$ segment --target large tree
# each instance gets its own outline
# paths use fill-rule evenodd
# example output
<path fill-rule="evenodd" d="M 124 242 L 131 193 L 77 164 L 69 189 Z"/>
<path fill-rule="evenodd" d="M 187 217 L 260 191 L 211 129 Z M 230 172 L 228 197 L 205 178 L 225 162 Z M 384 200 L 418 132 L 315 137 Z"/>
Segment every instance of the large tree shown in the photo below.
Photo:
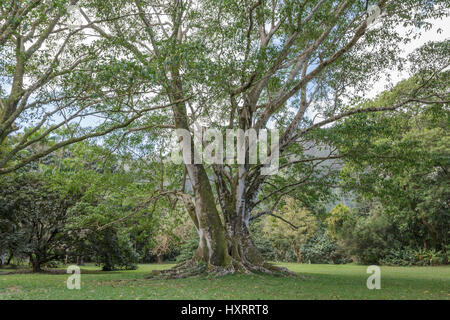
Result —
<path fill-rule="evenodd" d="M 148 114 L 139 129 L 162 125 L 191 132 L 195 121 L 225 133 L 226 129 L 257 130 L 275 128 L 281 131 L 279 143 L 280 171 L 275 175 L 263 175 L 264 164 L 250 164 L 248 153 L 244 164 L 184 164 L 185 172 L 192 190 L 186 190 L 184 183 L 180 189 L 168 191 L 161 187 L 161 193 L 179 198 L 184 202 L 199 235 L 199 246 L 193 261 L 168 272 L 183 275 L 203 267 L 222 274 L 238 270 L 246 272 L 259 271 L 269 272 L 273 267 L 266 263 L 252 242 L 248 227 L 249 221 L 273 212 L 281 202 L 282 196 L 291 193 L 308 203 L 312 185 L 327 184 L 328 171 L 323 164 L 324 160 L 343 156 L 325 145 L 325 155 L 313 156 L 307 151 L 326 138 L 320 129 L 346 117 L 367 112 L 393 112 L 419 104 L 434 104 L 443 97 L 442 89 L 434 81 L 446 64 L 439 61 L 431 65 L 429 71 L 408 86 L 401 87 L 394 98 L 368 107 L 363 98 L 371 85 L 387 68 L 402 67 L 404 60 L 401 56 L 400 45 L 409 41 L 415 34 L 398 32 L 398 26 L 426 28 L 428 18 L 448 15 L 448 3 L 444 1 L 323 1 L 240 1 L 136 0 L 132 2 L 117 0 L 80 2 L 77 14 L 83 17 L 85 23 L 102 41 L 103 48 L 108 48 L 108 54 L 121 60 L 117 81 L 143 84 L 147 95 L 134 91 L 128 96 L 149 97 L 151 102 L 170 107 L 161 110 L 157 117 Z M 111 77 L 95 77 L 99 84 Z M 193 144 L 194 138 L 191 134 L 188 141 Z"/>
<path fill-rule="evenodd" d="M 343 118 L 362 113 L 400 110 L 414 104 L 434 104 L 442 95 L 432 95 L 434 78 L 445 65 L 435 64 L 427 77 L 418 78 L 411 86 L 403 86 L 395 99 L 369 107 L 362 99 L 373 81 L 387 68 L 395 68 L 403 63 L 399 43 L 408 41 L 413 35 L 402 35 L 397 30 L 398 25 L 427 27 L 426 18 L 448 15 L 448 4 L 444 1 L 253 1 L 150 1 L 136 0 L 132 3 L 123 1 L 93 1 L 79 12 L 95 32 L 108 41 L 117 54 L 126 55 L 141 70 L 139 74 L 155 92 L 155 97 L 167 104 L 172 103 L 171 113 L 166 113 L 174 127 L 192 132 L 194 122 L 224 131 L 228 129 L 257 130 L 274 127 L 281 131 L 278 148 L 281 156 L 280 174 L 273 176 L 263 175 L 263 164 L 194 164 L 186 163 L 185 167 L 192 189 L 192 197 L 180 190 L 173 194 L 183 199 L 199 234 L 199 246 L 193 262 L 204 261 L 208 269 L 226 273 L 238 270 L 248 272 L 259 270 L 269 272 L 270 266 L 266 264 L 252 242 L 248 228 L 249 220 L 274 211 L 283 195 L 295 191 L 298 187 L 324 178 L 323 167 L 317 164 L 327 158 L 343 156 L 331 150 L 322 157 L 309 156 L 305 151 L 319 139 L 315 134 L 321 128 Z M 95 20 L 109 20 L 113 23 L 94 23 Z M 123 20 L 113 18 L 125 14 Z"/>

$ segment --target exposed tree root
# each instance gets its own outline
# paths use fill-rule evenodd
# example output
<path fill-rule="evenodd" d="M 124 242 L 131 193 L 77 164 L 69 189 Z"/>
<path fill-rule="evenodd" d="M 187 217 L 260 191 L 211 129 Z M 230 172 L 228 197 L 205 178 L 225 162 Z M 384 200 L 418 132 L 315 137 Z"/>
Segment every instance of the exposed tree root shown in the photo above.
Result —
<path fill-rule="evenodd" d="M 265 268 L 266 268 L 272 271 L 273 274 L 281 275 L 282 276 L 299 277 L 303 277 L 296 273 L 291 271 L 288 269 L 284 267 L 279 267 L 269 263 L 264 263 Z"/>
<path fill-rule="evenodd" d="M 299 277 L 299 275 L 283 267 L 279 267 L 268 263 L 264 263 L 261 265 L 252 264 L 246 261 L 240 261 L 233 258 L 228 266 L 216 266 L 202 262 L 194 258 L 190 260 L 180 263 L 169 269 L 165 270 L 154 270 L 151 275 L 145 277 L 148 279 L 152 278 L 153 279 L 157 278 L 164 279 L 178 279 L 197 276 L 220 277 L 231 274 L 262 274 L 293 277 Z"/>
<path fill-rule="evenodd" d="M 294 277 L 299 277 L 299 275 L 285 268 L 276 266 L 272 264 L 265 262 L 262 256 L 254 245 L 248 233 L 247 235 L 233 238 L 229 236 L 228 247 L 228 254 L 226 258 L 219 261 L 224 264 L 216 265 L 207 258 L 212 256 L 205 249 L 209 247 L 200 245 L 192 259 L 178 264 L 167 270 L 155 270 L 148 278 L 176 279 L 196 276 L 221 277 L 231 274 L 261 274 Z"/>
<path fill-rule="evenodd" d="M 198 262 L 193 259 L 178 264 L 171 268 L 166 270 L 153 270 L 151 275 L 147 276 L 147 279 L 151 278 L 174 279 L 184 278 L 188 277 L 197 276 L 202 274 L 206 272 L 206 265 Z"/>

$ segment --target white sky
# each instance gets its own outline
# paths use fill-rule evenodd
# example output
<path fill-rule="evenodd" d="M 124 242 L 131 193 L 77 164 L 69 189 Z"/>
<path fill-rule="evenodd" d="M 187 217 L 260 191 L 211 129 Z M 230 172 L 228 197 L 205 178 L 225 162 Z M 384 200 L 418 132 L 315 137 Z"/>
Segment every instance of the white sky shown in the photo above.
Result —
<path fill-rule="evenodd" d="M 416 49 L 422 46 L 426 43 L 430 41 L 442 41 L 450 39 L 450 17 L 445 17 L 447 18 L 428 20 L 433 26 L 430 30 L 422 31 L 422 35 L 418 38 L 413 40 L 409 43 L 404 46 L 403 51 L 402 57 L 405 57 Z M 394 85 L 400 81 L 410 77 L 406 69 L 405 71 L 401 72 L 395 71 L 389 72 L 391 79 L 392 83 L 389 83 L 385 77 L 381 79 L 375 83 L 372 90 L 368 94 L 367 98 L 374 98 L 378 94 L 387 89 L 390 84 Z M 407 29 L 403 27 L 399 27 L 399 33 L 406 32 Z M 442 32 L 438 33 L 438 30 L 442 30 Z"/>

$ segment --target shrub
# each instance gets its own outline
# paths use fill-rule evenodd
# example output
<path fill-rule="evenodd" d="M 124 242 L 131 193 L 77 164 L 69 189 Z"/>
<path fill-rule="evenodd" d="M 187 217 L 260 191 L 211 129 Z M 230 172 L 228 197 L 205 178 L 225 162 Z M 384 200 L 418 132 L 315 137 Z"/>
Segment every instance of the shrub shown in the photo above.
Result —
<path fill-rule="evenodd" d="M 400 266 L 430 266 L 447 264 L 449 260 L 448 255 L 443 251 L 438 251 L 434 249 L 419 249 L 415 250 L 408 248 L 404 248 L 400 249 L 392 249 L 387 255 L 380 259 L 380 264 Z"/>
<path fill-rule="evenodd" d="M 341 264 L 351 262 L 351 259 L 347 256 L 340 250 L 336 241 L 327 236 L 324 230 L 321 230 L 308 240 L 302 247 L 302 251 L 304 262 L 314 263 L 321 264 Z"/>
<path fill-rule="evenodd" d="M 361 216 L 355 223 L 346 223 L 343 227 L 344 230 L 342 234 L 340 242 L 347 253 L 351 256 L 356 257 L 357 262 L 363 264 L 379 264 L 382 258 L 388 255 L 393 250 L 399 249 L 401 246 L 400 242 L 396 239 L 397 232 L 395 227 L 384 215 L 373 215 L 366 218 Z"/>
<path fill-rule="evenodd" d="M 391 249 L 385 256 L 380 259 L 379 263 L 384 265 L 401 266 L 408 266 L 417 265 L 417 261 L 418 262 L 416 253 L 412 250 L 407 248 L 404 248 L 400 249 Z"/>
<path fill-rule="evenodd" d="M 68 216 L 68 210 L 76 200 L 76 195 L 67 192 L 64 185 L 51 180 L 39 174 L 24 174 L 9 176 L 0 180 L 0 253 L 9 252 L 9 261 L 13 257 L 21 259 L 28 257 L 34 272 L 39 272 L 44 264 L 60 258 L 65 254 L 63 248 L 67 242 L 67 234 L 63 232 Z"/>
<path fill-rule="evenodd" d="M 264 220 L 260 220 L 250 223 L 250 230 L 252 239 L 255 245 L 266 260 L 274 261 L 277 260 L 277 251 L 270 240 L 265 236 L 263 230 L 264 224 Z"/>
<path fill-rule="evenodd" d="M 137 269 L 137 263 L 139 260 L 139 255 L 134 248 L 128 234 L 119 232 L 112 228 L 108 228 L 99 233 L 91 234 L 89 238 L 93 255 L 98 265 L 101 265 L 104 271 L 110 271 L 118 269 L 134 270 Z"/>
<path fill-rule="evenodd" d="M 176 258 L 176 262 L 181 262 L 189 260 L 193 258 L 196 250 L 198 247 L 199 241 L 198 237 L 193 237 L 184 243 L 183 243 L 180 248 L 180 252 L 178 256 Z"/>
<path fill-rule="evenodd" d="M 419 249 L 414 252 L 416 260 L 416 264 L 425 266 L 429 266 L 447 264 L 449 260 L 448 254 L 443 251 L 438 251 L 434 249 Z"/>
<path fill-rule="evenodd" d="M 264 258 L 271 261 L 277 260 L 277 253 L 272 244 L 269 240 L 263 237 L 254 237 L 253 240 L 255 245 Z"/>

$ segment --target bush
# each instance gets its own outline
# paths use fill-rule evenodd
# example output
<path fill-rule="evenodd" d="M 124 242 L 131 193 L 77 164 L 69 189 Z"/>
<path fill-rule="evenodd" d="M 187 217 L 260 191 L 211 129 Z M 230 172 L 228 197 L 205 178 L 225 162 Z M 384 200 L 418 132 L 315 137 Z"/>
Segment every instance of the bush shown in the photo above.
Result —
<path fill-rule="evenodd" d="M 259 251 L 266 260 L 272 261 L 277 260 L 277 254 L 271 242 L 267 239 L 263 237 L 254 237 L 253 240 L 255 245 Z"/>
<path fill-rule="evenodd" d="M 326 235 L 324 230 L 317 233 L 312 237 L 303 245 L 301 249 L 303 257 L 303 262 L 322 264 L 342 264 L 346 263 L 351 262 L 351 259 L 343 253 L 339 249 L 337 242 Z"/>
<path fill-rule="evenodd" d="M 265 259 L 271 261 L 277 260 L 277 255 L 276 250 L 273 245 L 271 241 L 264 235 L 263 230 L 263 221 L 259 220 L 251 223 L 250 226 L 250 231 L 252 239 L 255 245 Z"/>
<path fill-rule="evenodd" d="M 9 255 L 8 260 L 14 257 L 22 259 L 28 257 L 34 272 L 39 272 L 44 264 L 61 257 L 65 254 L 62 249 L 67 243 L 67 234 L 63 232 L 68 216 L 68 209 L 75 203 L 77 196 L 66 191 L 65 186 L 39 174 L 24 174 L 9 176 L 0 180 L 0 253 Z"/>
<path fill-rule="evenodd" d="M 430 266 L 447 264 L 449 260 L 448 256 L 449 255 L 442 251 L 437 251 L 434 249 L 423 249 L 413 250 L 409 248 L 404 248 L 402 249 L 394 249 L 389 252 L 386 256 L 380 259 L 380 264 L 390 265 L 397 266 Z"/>
<path fill-rule="evenodd" d="M 102 266 L 103 271 L 110 271 L 118 269 L 134 270 L 137 269 L 137 263 L 139 260 L 139 255 L 134 248 L 128 234 L 118 232 L 118 231 L 112 228 L 108 228 L 100 233 L 92 234 L 90 235 L 89 240 L 94 257 L 98 265 Z"/>
<path fill-rule="evenodd" d="M 393 225 L 388 220 L 384 215 L 373 215 L 366 218 L 361 216 L 355 223 L 346 223 L 343 228 L 344 228 L 340 242 L 345 250 L 350 256 L 354 256 L 359 264 L 379 264 L 382 258 L 386 257 L 391 252 L 400 248 L 401 244 L 396 238 L 397 231 Z"/>
<path fill-rule="evenodd" d="M 438 251 L 434 249 L 421 249 L 415 251 L 416 264 L 419 265 L 425 266 L 429 266 L 447 264 L 449 260 L 448 254 L 443 251 Z"/>
<path fill-rule="evenodd" d="M 418 262 L 416 253 L 412 250 L 407 248 L 402 248 L 404 249 L 391 249 L 388 254 L 387 254 L 382 258 L 380 259 L 379 263 L 384 265 L 401 266 L 408 266 L 417 265 L 417 261 Z"/>
<path fill-rule="evenodd" d="M 45 262 L 45 267 L 50 268 L 57 268 L 61 265 L 60 264 L 58 261 L 54 260 L 53 260 L 51 261 L 50 261 L 46 263 Z"/>
<path fill-rule="evenodd" d="M 193 237 L 187 241 L 183 244 L 181 245 L 179 254 L 176 258 L 176 262 L 181 262 L 189 260 L 193 258 L 196 250 L 198 247 L 199 241 L 198 237 Z"/>

